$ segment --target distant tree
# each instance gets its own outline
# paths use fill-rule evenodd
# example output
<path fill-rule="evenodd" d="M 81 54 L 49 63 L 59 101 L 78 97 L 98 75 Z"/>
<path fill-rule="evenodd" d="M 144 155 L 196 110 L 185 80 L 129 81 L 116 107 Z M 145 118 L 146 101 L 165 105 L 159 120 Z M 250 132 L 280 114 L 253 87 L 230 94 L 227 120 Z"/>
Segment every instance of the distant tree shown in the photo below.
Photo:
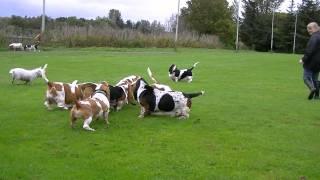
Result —
<path fill-rule="evenodd" d="M 122 18 L 121 15 L 120 11 L 115 9 L 111 9 L 109 12 L 109 14 L 108 18 L 111 23 L 111 25 L 119 28 L 124 28 L 124 23 Z"/>
<path fill-rule="evenodd" d="M 169 32 L 174 32 L 176 27 L 176 21 L 177 23 L 176 19 L 176 15 L 174 14 L 172 14 L 168 20 L 166 22 L 166 30 Z"/>
<path fill-rule="evenodd" d="M 280 34 L 278 35 L 282 38 L 278 38 L 278 44 L 277 51 L 286 52 L 292 52 L 293 42 L 294 37 L 294 33 L 295 25 L 294 27 L 295 21 L 295 14 L 296 16 L 295 4 L 294 0 L 291 0 L 289 6 L 287 10 L 287 13 L 283 15 L 284 17 L 283 21 L 280 22 L 279 27 L 280 25 L 279 32 Z"/>
<path fill-rule="evenodd" d="M 277 10 L 283 1 L 284 0 L 271 0 L 267 1 L 263 0 L 243 0 L 244 8 L 244 12 L 242 13 L 243 19 L 240 28 L 240 37 L 242 42 L 249 47 L 256 50 L 261 51 L 266 51 L 270 50 L 271 32 L 272 16 L 273 8 Z M 275 33 L 277 27 L 273 27 L 275 28 Z M 279 13 L 274 14 L 278 15 Z"/>
<path fill-rule="evenodd" d="M 147 20 L 140 20 L 142 21 L 138 21 L 135 26 L 135 30 L 136 29 L 140 31 L 145 34 L 147 34 L 151 33 L 151 26 L 149 21 Z"/>
<path fill-rule="evenodd" d="M 22 17 L 18 16 L 12 15 L 10 21 L 9 19 L 9 24 L 15 26 L 22 28 L 26 27 L 25 26 L 25 21 Z"/>
<path fill-rule="evenodd" d="M 296 51 L 302 53 L 303 53 L 309 38 L 310 37 L 306 29 L 307 24 L 311 22 L 315 22 L 320 23 L 320 12 L 319 7 L 320 9 L 319 2 L 320 1 L 306 0 L 302 0 L 302 3 L 299 5 L 298 10 L 298 17 L 297 32 L 296 47 Z"/>
<path fill-rule="evenodd" d="M 132 29 L 134 28 L 134 24 L 131 20 L 127 20 L 124 26 L 125 28 Z"/>
<path fill-rule="evenodd" d="M 186 23 L 191 29 L 196 31 L 202 34 L 214 34 L 219 36 L 224 42 L 233 44 L 234 30 L 234 24 L 232 20 L 232 13 L 228 6 L 228 2 L 225 0 L 188 0 L 187 3 L 187 7 L 182 9 L 181 14 Z"/>
<path fill-rule="evenodd" d="M 165 29 L 161 24 L 161 23 L 155 20 L 155 21 L 152 22 L 150 26 L 151 32 L 154 34 L 158 34 L 165 31 Z"/>

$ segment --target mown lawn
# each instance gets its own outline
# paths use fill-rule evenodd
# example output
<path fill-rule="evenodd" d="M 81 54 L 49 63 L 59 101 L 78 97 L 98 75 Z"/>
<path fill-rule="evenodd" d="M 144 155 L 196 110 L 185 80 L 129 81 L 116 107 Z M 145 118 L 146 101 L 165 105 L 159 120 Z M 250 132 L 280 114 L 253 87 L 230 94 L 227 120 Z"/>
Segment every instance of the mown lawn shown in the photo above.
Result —
<path fill-rule="evenodd" d="M 320 179 L 320 101 L 307 101 L 308 92 L 301 79 L 302 68 L 298 62 L 299 55 L 246 52 L 235 53 L 226 50 L 180 49 L 177 53 L 170 49 L 122 49 L 89 48 L 85 49 L 50 49 L 39 53 L 13 52 L 0 52 L 0 179 L 298 179 L 302 177 L 309 179 Z M 189 120 L 180 120 L 168 117 L 147 117 L 143 119 L 138 118 L 139 110 L 138 106 L 127 105 L 121 112 L 111 112 L 109 129 L 105 127 L 104 121 L 93 121 L 92 126 L 97 132 L 89 132 L 82 129 L 82 121 L 78 121 L 75 129 L 69 128 L 69 112 L 62 110 L 47 111 L 43 104 L 46 86 L 43 80 L 38 79 L 31 85 L 11 85 L 11 80 L 8 73 L 11 68 L 17 67 L 32 68 L 42 66 L 48 64 L 47 77 L 52 81 L 71 82 L 76 79 L 80 82 L 91 81 L 98 82 L 104 80 L 114 84 L 125 76 L 133 74 L 140 75 L 150 82 L 146 72 L 148 65 L 159 80 L 177 90 L 188 92 L 206 91 L 205 95 L 194 99 Z M 191 84 L 185 83 L 175 83 L 168 79 L 167 69 L 173 62 L 180 67 L 190 67 L 195 61 L 200 61 L 194 72 L 194 80 Z"/>

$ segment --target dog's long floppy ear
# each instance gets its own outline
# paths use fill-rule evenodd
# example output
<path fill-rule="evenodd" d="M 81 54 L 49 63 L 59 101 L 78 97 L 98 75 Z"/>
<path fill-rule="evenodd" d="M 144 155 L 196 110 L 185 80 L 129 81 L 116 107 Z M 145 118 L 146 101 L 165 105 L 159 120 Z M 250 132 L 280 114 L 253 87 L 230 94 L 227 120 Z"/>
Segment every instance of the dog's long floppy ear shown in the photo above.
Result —
<path fill-rule="evenodd" d="M 132 84 L 130 83 L 128 83 L 128 95 L 127 99 L 128 97 L 128 102 L 133 105 L 136 105 L 134 99 L 134 95 L 133 88 L 134 88 Z"/>
<path fill-rule="evenodd" d="M 174 64 L 172 64 L 169 68 L 169 72 L 171 73 L 176 69 L 176 65 Z"/>
<path fill-rule="evenodd" d="M 53 83 L 51 82 L 47 82 L 48 87 L 50 90 L 53 86 Z"/>
<path fill-rule="evenodd" d="M 148 91 L 153 91 L 155 89 L 153 87 L 149 85 L 145 85 L 145 89 Z"/>

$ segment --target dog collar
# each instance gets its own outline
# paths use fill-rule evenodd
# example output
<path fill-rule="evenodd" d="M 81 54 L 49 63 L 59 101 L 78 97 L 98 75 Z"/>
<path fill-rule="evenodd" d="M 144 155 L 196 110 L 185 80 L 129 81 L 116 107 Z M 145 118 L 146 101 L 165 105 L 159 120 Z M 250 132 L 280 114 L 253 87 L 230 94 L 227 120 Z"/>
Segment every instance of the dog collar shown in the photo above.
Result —
<path fill-rule="evenodd" d="M 97 93 L 99 93 L 104 94 L 107 98 L 107 95 L 105 91 L 101 90 L 96 90 L 92 96 Z"/>

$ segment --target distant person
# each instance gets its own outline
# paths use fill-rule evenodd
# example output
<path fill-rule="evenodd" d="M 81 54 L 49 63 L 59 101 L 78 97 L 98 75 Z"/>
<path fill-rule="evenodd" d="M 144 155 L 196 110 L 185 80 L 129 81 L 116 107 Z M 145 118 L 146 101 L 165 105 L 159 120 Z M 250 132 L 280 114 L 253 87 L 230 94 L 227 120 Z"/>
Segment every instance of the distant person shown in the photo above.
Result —
<path fill-rule="evenodd" d="M 40 45 L 42 33 L 40 31 L 40 33 L 36 35 L 34 39 L 35 45 L 39 46 Z"/>
<path fill-rule="evenodd" d="M 310 38 L 306 47 L 304 55 L 300 60 L 299 62 L 304 65 L 303 66 L 304 70 L 303 74 L 303 78 L 304 82 L 309 89 L 310 91 L 308 98 L 309 100 L 314 99 L 319 99 L 319 84 L 317 83 L 319 75 L 320 67 L 320 30 L 318 25 L 316 22 L 312 22 L 307 25 L 307 30 L 311 37 Z"/>

